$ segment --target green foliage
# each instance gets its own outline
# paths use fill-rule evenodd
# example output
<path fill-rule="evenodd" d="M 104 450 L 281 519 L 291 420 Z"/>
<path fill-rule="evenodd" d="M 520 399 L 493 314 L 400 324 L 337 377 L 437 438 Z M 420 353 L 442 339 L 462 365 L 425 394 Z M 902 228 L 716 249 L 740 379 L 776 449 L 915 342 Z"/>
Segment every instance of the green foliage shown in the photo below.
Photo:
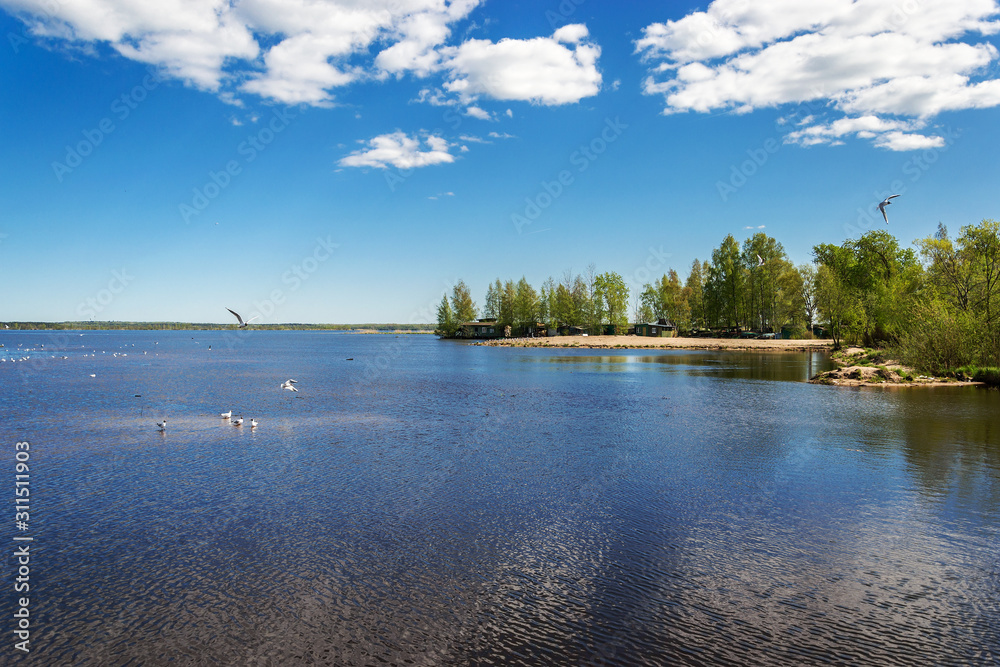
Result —
<path fill-rule="evenodd" d="M 614 272 L 607 272 L 595 277 L 595 302 L 600 304 L 598 309 L 603 315 L 603 323 L 616 325 L 619 331 L 624 332 L 628 326 L 628 306 L 629 290 L 622 276 Z"/>
<path fill-rule="evenodd" d="M 449 338 L 454 337 L 458 328 L 452 307 L 448 299 L 447 295 L 442 295 L 442 301 L 438 308 L 437 315 L 438 325 L 435 334 L 442 337 Z"/>

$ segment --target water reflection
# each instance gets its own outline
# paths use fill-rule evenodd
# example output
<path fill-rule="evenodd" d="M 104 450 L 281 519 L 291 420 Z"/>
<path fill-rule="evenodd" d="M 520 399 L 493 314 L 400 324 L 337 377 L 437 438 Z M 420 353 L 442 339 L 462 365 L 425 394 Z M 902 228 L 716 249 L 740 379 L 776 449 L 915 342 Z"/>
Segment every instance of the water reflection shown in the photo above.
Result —
<path fill-rule="evenodd" d="M 895 390 L 838 388 L 801 382 L 829 362 L 818 353 L 614 352 L 488 348 L 443 344 L 431 338 L 256 332 L 228 349 L 220 332 L 174 335 L 151 331 L 94 338 L 96 354 L 38 367 L 27 380 L 0 363 L 0 441 L 37 441 L 38 541 L 46 556 L 37 576 L 47 603 L 37 611 L 39 664 L 463 664 L 966 664 L 987 662 L 1000 651 L 999 392 L 965 388 Z M 230 407 L 262 421 L 253 433 L 222 423 L 217 414 Z M 153 351 L 145 359 L 112 355 L 132 345 Z M 155 434 L 153 410 L 165 413 L 174 428 Z M 300 380 L 297 396 L 277 388 L 288 376 Z"/>
<path fill-rule="evenodd" d="M 641 370 L 640 364 L 659 364 L 664 371 L 695 375 L 713 376 L 730 379 L 749 379 L 775 381 L 804 381 L 819 373 L 834 368 L 828 353 L 819 351 L 767 353 L 763 352 L 666 350 L 653 354 L 646 351 L 635 351 L 629 354 L 597 355 L 588 350 L 575 354 L 557 350 L 536 354 L 526 354 L 520 358 L 522 362 L 576 365 L 585 365 L 596 371 L 611 372 L 626 372 Z"/>

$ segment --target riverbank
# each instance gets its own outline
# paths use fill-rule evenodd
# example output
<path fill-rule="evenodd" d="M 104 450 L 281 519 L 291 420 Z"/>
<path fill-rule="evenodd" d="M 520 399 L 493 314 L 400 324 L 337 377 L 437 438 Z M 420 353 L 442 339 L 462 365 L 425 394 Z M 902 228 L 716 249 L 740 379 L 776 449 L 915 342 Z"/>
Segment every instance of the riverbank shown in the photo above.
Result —
<path fill-rule="evenodd" d="M 519 338 L 478 341 L 475 345 L 506 347 L 539 347 L 613 349 L 671 349 L 704 350 L 761 351 L 778 352 L 827 351 L 832 350 L 832 341 L 827 339 L 794 340 L 716 338 L 695 338 L 679 337 L 669 338 L 626 335 L 622 336 L 563 336 L 536 338 Z"/>
<path fill-rule="evenodd" d="M 884 351 L 877 350 L 873 351 L 858 347 L 849 347 L 833 353 L 832 360 L 838 367 L 832 370 L 821 373 L 810 379 L 810 383 L 843 386 L 881 386 L 896 387 L 919 386 L 959 386 L 982 385 L 986 383 L 969 380 L 924 375 L 886 356 Z"/>

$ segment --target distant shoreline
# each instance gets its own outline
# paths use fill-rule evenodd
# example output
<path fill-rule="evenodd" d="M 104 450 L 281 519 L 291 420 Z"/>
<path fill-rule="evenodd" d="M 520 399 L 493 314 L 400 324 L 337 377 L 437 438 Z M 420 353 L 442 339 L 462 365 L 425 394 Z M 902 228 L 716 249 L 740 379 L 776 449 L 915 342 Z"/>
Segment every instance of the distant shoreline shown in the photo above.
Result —
<path fill-rule="evenodd" d="M 215 331 L 238 330 L 237 324 L 166 322 L 5 322 L 7 328 L 0 329 L 0 331 L 167 331 Z M 426 325 L 391 323 L 335 324 L 312 324 L 296 323 L 274 324 L 252 324 L 247 329 L 254 330 L 277 331 L 340 331 L 362 333 L 433 333 L 433 328 Z"/>
<path fill-rule="evenodd" d="M 632 335 L 622 336 L 561 336 L 538 338 L 499 339 L 476 341 L 475 345 L 506 347 L 542 347 L 600 349 L 666 349 L 754 351 L 781 352 L 832 351 L 833 341 L 828 339 L 798 340 L 764 339 L 657 337 L 648 337 Z"/>

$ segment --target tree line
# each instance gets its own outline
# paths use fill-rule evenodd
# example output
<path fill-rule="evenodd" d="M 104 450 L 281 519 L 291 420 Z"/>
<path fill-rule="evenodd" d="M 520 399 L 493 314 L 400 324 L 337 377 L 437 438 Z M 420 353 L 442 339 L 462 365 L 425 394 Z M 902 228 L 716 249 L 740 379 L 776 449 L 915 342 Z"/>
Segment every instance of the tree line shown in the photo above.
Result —
<path fill-rule="evenodd" d="M 620 334 L 627 330 L 630 319 L 634 322 L 654 322 L 667 319 L 685 333 L 700 329 L 745 328 L 763 331 L 780 331 L 782 326 L 794 325 L 802 336 L 811 325 L 815 309 L 810 289 L 815 271 L 811 266 L 796 267 L 789 261 L 781 244 L 762 233 L 757 233 L 741 246 L 732 235 L 727 236 L 709 261 L 694 260 L 685 282 L 672 268 L 658 280 L 646 284 L 634 295 L 620 274 L 613 271 L 598 273 L 592 264 L 582 275 L 567 270 L 559 281 L 550 276 L 536 291 L 523 276 L 518 282 L 497 280 L 488 286 L 481 315 L 517 335 L 540 322 L 552 329 L 559 326 L 576 327 L 595 335 L 613 325 Z M 438 309 L 438 334 L 446 337 L 455 335 L 463 323 L 476 320 L 479 311 L 464 280 L 454 286 L 450 300 L 446 293 Z"/>
<path fill-rule="evenodd" d="M 482 315 L 517 336 L 540 322 L 551 328 L 562 326 L 577 327 L 596 335 L 610 324 L 623 334 L 630 322 L 672 321 L 681 333 L 723 329 L 789 333 L 794 337 L 810 337 L 815 323 L 827 329 L 837 348 L 846 343 L 895 349 L 909 365 L 932 372 L 947 372 L 966 365 L 1000 366 L 1000 232 L 997 221 L 985 220 L 978 225 L 964 226 L 953 240 L 943 224 L 933 236 L 913 242 L 916 249 L 904 247 L 886 230 L 874 230 L 840 245 L 820 244 L 813 248 L 813 262 L 795 266 L 780 243 L 760 231 L 741 243 L 728 234 L 707 260 L 694 260 L 684 281 L 673 268 L 633 293 L 617 272 L 598 273 L 592 264 L 582 276 L 567 270 L 559 281 L 549 276 L 537 290 L 523 277 L 518 281 L 498 279 L 487 287 Z M 442 295 L 436 333 L 445 337 L 457 335 L 463 323 L 476 320 L 480 312 L 466 284 L 460 280 L 449 295 Z"/>

